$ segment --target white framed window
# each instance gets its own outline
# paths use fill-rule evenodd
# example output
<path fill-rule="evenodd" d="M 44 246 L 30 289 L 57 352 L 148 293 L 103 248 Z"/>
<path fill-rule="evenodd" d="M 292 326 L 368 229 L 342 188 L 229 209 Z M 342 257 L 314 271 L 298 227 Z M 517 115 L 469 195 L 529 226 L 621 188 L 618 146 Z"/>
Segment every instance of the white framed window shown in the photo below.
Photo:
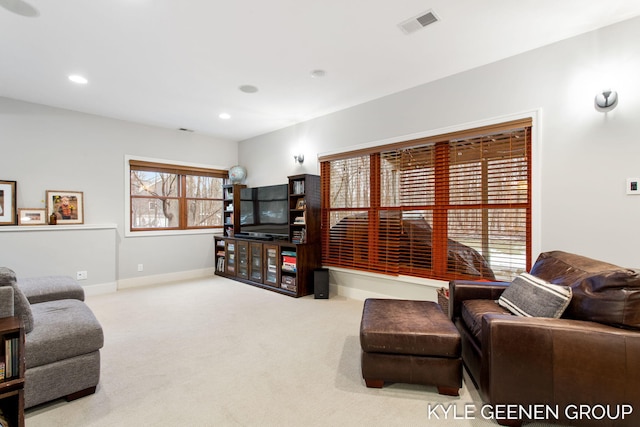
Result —
<path fill-rule="evenodd" d="M 126 209 L 125 218 L 125 236 L 179 234 L 196 234 L 222 230 L 223 225 L 223 193 L 222 186 L 228 177 L 228 171 L 222 168 L 153 159 L 125 156 L 125 201 Z"/>

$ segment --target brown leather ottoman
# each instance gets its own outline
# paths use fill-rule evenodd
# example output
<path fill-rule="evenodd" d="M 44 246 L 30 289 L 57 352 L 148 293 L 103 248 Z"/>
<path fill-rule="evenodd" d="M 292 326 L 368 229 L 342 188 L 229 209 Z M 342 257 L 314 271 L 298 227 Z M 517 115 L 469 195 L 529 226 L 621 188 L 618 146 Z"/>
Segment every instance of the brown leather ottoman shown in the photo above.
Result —
<path fill-rule="evenodd" d="M 456 328 L 437 303 L 427 301 L 380 299 L 367 299 L 364 304 L 360 330 L 360 339 L 362 351 L 361 369 L 367 387 L 381 388 L 385 381 L 429 385 L 436 385 L 440 394 L 457 396 L 462 383 L 461 338 Z"/>

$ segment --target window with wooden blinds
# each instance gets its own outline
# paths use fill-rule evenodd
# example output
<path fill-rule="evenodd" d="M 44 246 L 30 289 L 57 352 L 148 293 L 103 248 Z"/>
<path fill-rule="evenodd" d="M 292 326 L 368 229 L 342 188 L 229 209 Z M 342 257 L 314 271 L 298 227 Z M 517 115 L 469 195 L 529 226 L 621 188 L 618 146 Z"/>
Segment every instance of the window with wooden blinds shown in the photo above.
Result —
<path fill-rule="evenodd" d="M 167 164 L 130 159 L 129 164 L 130 231 L 147 231 L 222 228 L 223 214 L 223 195 L 222 186 L 228 175 L 228 171 L 191 166 Z"/>
<path fill-rule="evenodd" d="M 527 120 L 425 139 L 411 141 L 321 160 L 322 196 L 323 264 L 394 275 L 402 274 L 446 280 L 463 279 L 511 280 L 516 274 L 529 269 L 531 241 L 531 123 Z"/>

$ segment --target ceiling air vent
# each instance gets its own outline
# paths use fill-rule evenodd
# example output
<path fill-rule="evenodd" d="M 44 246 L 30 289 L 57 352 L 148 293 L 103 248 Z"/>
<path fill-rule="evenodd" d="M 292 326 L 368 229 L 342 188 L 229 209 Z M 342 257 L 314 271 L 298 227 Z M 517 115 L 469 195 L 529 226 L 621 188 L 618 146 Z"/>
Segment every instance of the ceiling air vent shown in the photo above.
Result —
<path fill-rule="evenodd" d="M 411 18 L 398 24 L 402 31 L 406 34 L 410 34 L 419 30 L 429 25 L 439 21 L 439 19 L 434 12 L 430 10 L 419 15 Z"/>

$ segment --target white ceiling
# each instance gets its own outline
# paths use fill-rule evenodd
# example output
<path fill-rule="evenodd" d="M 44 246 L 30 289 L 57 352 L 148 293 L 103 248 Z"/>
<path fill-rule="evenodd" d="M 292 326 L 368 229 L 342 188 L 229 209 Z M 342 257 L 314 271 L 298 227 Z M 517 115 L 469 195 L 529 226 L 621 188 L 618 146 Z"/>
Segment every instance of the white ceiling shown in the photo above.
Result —
<path fill-rule="evenodd" d="M 0 96 L 173 129 L 187 128 L 195 132 L 233 140 L 241 140 L 374 99 L 639 15 L 640 0 L 395 0 L 0 0 Z M 431 9 L 441 20 L 415 33 L 405 36 L 398 23 Z M 90 82 L 82 87 L 67 81 L 68 74 L 86 75 Z M 256 85 L 260 91 L 250 95 L 238 90 L 239 85 Z M 327 71 L 324 78 L 312 78 L 309 73 L 317 68 Z M 222 111 L 233 116 L 228 121 L 217 118 Z M 38 16 L 26 17 L 29 5 Z M 8 10 L 22 10 L 23 16 Z"/>

